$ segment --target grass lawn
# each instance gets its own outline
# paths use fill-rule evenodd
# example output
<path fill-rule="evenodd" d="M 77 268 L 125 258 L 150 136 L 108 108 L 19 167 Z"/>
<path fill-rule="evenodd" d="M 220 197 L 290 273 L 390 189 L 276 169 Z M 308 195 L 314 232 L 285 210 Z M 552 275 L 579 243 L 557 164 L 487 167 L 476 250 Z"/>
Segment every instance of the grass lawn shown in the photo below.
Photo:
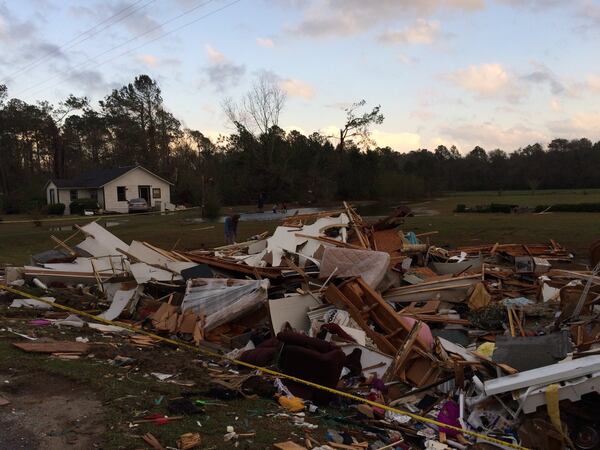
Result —
<path fill-rule="evenodd" d="M 534 207 L 538 205 L 546 205 L 570 203 L 596 203 L 600 202 L 600 189 L 589 189 L 585 190 L 579 189 L 568 189 L 564 190 L 541 190 L 533 192 L 529 190 L 525 191 L 482 191 L 450 192 L 433 201 L 423 203 L 423 205 L 435 205 L 435 208 L 442 213 L 451 213 L 455 209 L 457 204 L 464 204 L 468 206 L 484 205 L 492 203 L 511 204 L 522 206 Z"/>
<path fill-rule="evenodd" d="M 431 213 L 407 219 L 403 231 L 423 232 L 437 230 L 439 234 L 431 238 L 432 244 L 453 246 L 492 243 L 543 243 L 552 239 L 574 251 L 579 258 L 586 259 L 589 244 L 600 237 L 600 213 L 504 214 L 453 213 L 454 208 L 461 203 L 470 206 L 493 203 L 509 203 L 524 206 L 533 206 L 544 204 L 600 202 L 600 189 L 594 190 L 547 190 L 534 192 L 528 191 L 483 192 L 452 192 L 428 201 L 412 204 L 417 211 Z M 197 249 L 203 247 L 209 248 L 224 244 L 222 223 L 190 222 L 199 217 L 198 209 L 169 215 L 127 216 L 100 220 L 102 226 L 107 222 L 120 222 L 117 226 L 109 227 L 110 231 L 128 243 L 133 239 L 146 241 L 167 249 Z M 64 239 L 73 233 L 72 221 L 43 222 L 39 227 L 29 223 L 11 224 L 6 222 L 17 219 L 13 216 L 4 216 L 4 223 L 0 222 L 0 264 L 23 264 L 28 262 L 30 255 L 54 247 L 49 235 Z M 274 221 L 243 222 L 239 224 L 238 240 L 242 241 L 252 235 L 266 231 L 272 231 L 278 224 Z M 231 208 L 224 208 L 224 213 L 228 213 Z M 235 207 L 237 212 L 243 207 Z M 76 223 L 86 223 L 85 219 Z"/>
<path fill-rule="evenodd" d="M 127 243 L 133 240 L 143 240 L 167 249 L 175 248 L 182 250 L 197 249 L 203 247 L 209 248 L 224 244 L 223 224 L 216 222 L 191 222 L 199 217 L 199 210 L 193 210 L 166 215 L 158 215 L 120 216 L 116 218 L 102 219 L 98 222 L 105 227 L 106 222 L 118 222 L 118 225 L 109 227 L 110 231 Z M 30 261 L 30 255 L 52 248 L 56 245 L 49 237 L 53 235 L 64 240 L 75 232 L 74 222 L 82 226 L 91 219 L 80 221 L 67 220 L 62 221 L 42 222 L 40 226 L 29 223 L 6 223 L 15 220 L 23 219 L 23 217 L 3 216 L 5 222 L 0 222 L 0 264 L 24 264 Z M 250 236 L 275 228 L 276 223 L 267 221 L 247 222 L 241 221 L 238 227 L 238 238 L 241 242 Z M 74 244 L 82 240 L 79 236 L 68 243 Z"/>
<path fill-rule="evenodd" d="M 587 253 L 590 242 L 600 239 L 600 214 L 594 213 L 554 213 L 545 215 L 529 214 L 442 214 L 434 216 L 425 216 L 408 218 L 404 226 L 405 231 L 413 231 L 420 233 L 437 230 L 439 234 L 431 237 L 431 243 L 440 246 L 465 246 L 499 242 L 504 243 L 545 243 L 552 239 L 574 252 L 578 260 L 587 259 Z"/>

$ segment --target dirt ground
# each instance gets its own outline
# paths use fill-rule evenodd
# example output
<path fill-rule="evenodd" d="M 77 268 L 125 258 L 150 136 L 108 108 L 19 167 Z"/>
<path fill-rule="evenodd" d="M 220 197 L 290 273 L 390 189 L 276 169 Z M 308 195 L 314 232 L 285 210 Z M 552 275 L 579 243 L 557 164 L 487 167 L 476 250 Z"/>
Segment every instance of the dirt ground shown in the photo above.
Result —
<path fill-rule="evenodd" d="M 329 428 L 348 429 L 337 422 L 342 414 L 336 409 L 320 410 L 314 414 L 307 413 L 306 422 L 318 425 L 318 429 L 311 430 L 295 425 L 293 416 L 280 406 L 271 394 L 218 400 L 206 393 L 213 378 L 230 370 L 197 353 L 159 344 L 150 348 L 142 348 L 131 344 L 125 336 L 104 334 L 88 329 L 48 326 L 37 327 L 30 324 L 31 320 L 45 313 L 33 310 L 15 310 L 6 308 L 7 299 L 0 296 L 0 398 L 7 398 L 11 403 L 0 407 L 0 449 L 132 449 L 150 448 L 140 439 L 143 434 L 150 432 L 165 446 L 176 447 L 176 441 L 183 433 L 200 432 L 204 449 L 257 449 L 272 448 L 273 443 L 290 440 L 301 443 L 307 431 L 321 441 Z M 16 348 L 13 343 L 28 342 L 14 332 L 34 337 L 40 342 L 55 340 L 71 342 L 83 335 L 90 340 L 90 352 L 77 359 L 63 359 L 47 354 L 28 353 Z M 132 421 L 153 414 L 178 415 L 168 410 L 169 402 L 183 396 L 220 403 L 204 406 L 199 414 L 186 415 L 181 419 L 160 427 L 150 422 L 132 426 Z M 249 433 L 250 437 L 224 442 L 227 426 L 234 426 L 237 433 Z M 152 376 L 154 372 L 173 374 L 171 379 L 162 382 Z M 264 379 L 265 383 L 272 388 L 272 381 Z"/>
<path fill-rule="evenodd" d="M 100 439 L 104 429 L 104 410 L 101 402 L 96 399 L 93 391 L 64 378 L 43 373 L 20 370 L 0 372 L 0 395 L 12 402 L 0 408 L 0 447 L 4 449 L 28 449 L 60 450 L 67 448 L 78 450 L 100 448 Z"/>

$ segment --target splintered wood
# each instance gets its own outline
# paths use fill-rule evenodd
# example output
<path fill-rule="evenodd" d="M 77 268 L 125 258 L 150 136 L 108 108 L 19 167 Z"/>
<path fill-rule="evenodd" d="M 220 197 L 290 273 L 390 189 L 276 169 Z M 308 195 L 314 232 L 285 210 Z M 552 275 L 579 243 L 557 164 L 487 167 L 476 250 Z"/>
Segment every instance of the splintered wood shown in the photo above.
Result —
<path fill-rule="evenodd" d="M 413 338 L 410 333 L 414 319 L 400 316 L 379 294 L 358 277 L 345 282 L 336 287 L 334 284 L 330 284 L 325 292 L 326 299 L 334 305 L 348 310 L 351 316 L 374 342 L 381 351 L 389 355 L 397 355 L 401 348 L 404 353 L 395 373 L 397 377 L 418 387 L 433 382 L 439 377 L 440 369 L 437 360 L 430 354 L 431 346 L 417 332 Z M 379 333 L 371 328 L 369 322 L 375 323 L 384 333 Z M 406 349 L 403 348 L 407 340 L 411 341 Z"/>
<path fill-rule="evenodd" d="M 133 345 L 140 347 L 154 347 L 156 344 L 156 340 L 150 336 L 138 334 L 134 334 L 134 335 L 129 336 L 129 339 Z"/>

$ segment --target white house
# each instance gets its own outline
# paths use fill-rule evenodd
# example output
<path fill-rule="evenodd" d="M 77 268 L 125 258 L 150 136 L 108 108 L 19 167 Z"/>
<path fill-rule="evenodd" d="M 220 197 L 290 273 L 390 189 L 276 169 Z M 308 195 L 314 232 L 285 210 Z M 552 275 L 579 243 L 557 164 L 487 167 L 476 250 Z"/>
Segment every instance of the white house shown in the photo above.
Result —
<path fill-rule="evenodd" d="M 144 198 L 152 209 L 164 210 L 170 206 L 170 189 L 173 184 L 139 165 L 107 169 L 98 169 L 86 172 L 72 179 L 58 179 L 48 181 L 45 186 L 47 202 L 49 204 L 62 203 L 66 205 L 65 214 L 70 214 L 69 205 L 74 200 L 82 198 L 94 198 L 103 210 L 111 212 L 128 213 L 128 200 L 139 198 Z"/>

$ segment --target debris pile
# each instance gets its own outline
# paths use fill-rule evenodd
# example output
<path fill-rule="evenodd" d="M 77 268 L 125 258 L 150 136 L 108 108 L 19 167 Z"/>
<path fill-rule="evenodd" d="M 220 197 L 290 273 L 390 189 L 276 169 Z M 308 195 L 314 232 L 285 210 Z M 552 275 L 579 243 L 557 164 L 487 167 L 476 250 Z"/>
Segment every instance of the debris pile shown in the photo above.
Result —
<path fill-rule="evenodd" d="M 225 392 L 247 392 L 250 379 L 269 379 L 268 397 L 276 398 L 285 416 L 307 432 L 304 439 L 276 443 L 274 448 L 394 448 L 461 449 L 488 441 L 501 448 L 597 448 L 600 443 L 593 406 L 597 406 L 600 383 L 600 322 L 596 305 L 600 298 L 600 264 L 590 269 L 574 262 L 573 255 L 553 240 L 546 244 L 500 244 L 446 248 L 431 244 L 435 232 L 420 234 L 402 231 L 403 217 L 410 213 L 405 207 L 374 223 L 366 222 L 346 203 L 341 210 L 286 217 L 270 237 L 266 232 L 247 241 L 208 250 L 170 251 L 139 241 L 125 243 L 93 221 L 63 242 L 55 238 L 56 248 L 34 256 L 32 265 L 5 268 L 4 278 L 11 308 L 39 309 L 47 325 L 94 328 L 103 333 L 122 333 L 149 353 L 161 345 L 158 335 L 213 354 L 203 362 L 215 375 L 214 398 L 226 402 Z M 17 342 L 19 349 L 75 358 L 90 351 L 88 342 Z M 345 410 L 345 421 L 318 438 L 310 432 L 317 427 L 311 416 L 331 406 Z M 94 310 L 101 323 L 75 313 L 49 311 L 58 304 L 78 310 Z M 192 448 L 202 441 L 199 433 L 190 433 L 180 437 L 180 448 Z M 19 298 L 13 292 L 33 288 L 44 291 L 43 299 Z M 225 436 L 226 443 L 261 432 L 237 433 L 232 426 Z M 152 434 L 142 437 L 150 446 L 159 447 Z M 169 374 L 153 373 L 157 377 L 169 378 Z"/>

